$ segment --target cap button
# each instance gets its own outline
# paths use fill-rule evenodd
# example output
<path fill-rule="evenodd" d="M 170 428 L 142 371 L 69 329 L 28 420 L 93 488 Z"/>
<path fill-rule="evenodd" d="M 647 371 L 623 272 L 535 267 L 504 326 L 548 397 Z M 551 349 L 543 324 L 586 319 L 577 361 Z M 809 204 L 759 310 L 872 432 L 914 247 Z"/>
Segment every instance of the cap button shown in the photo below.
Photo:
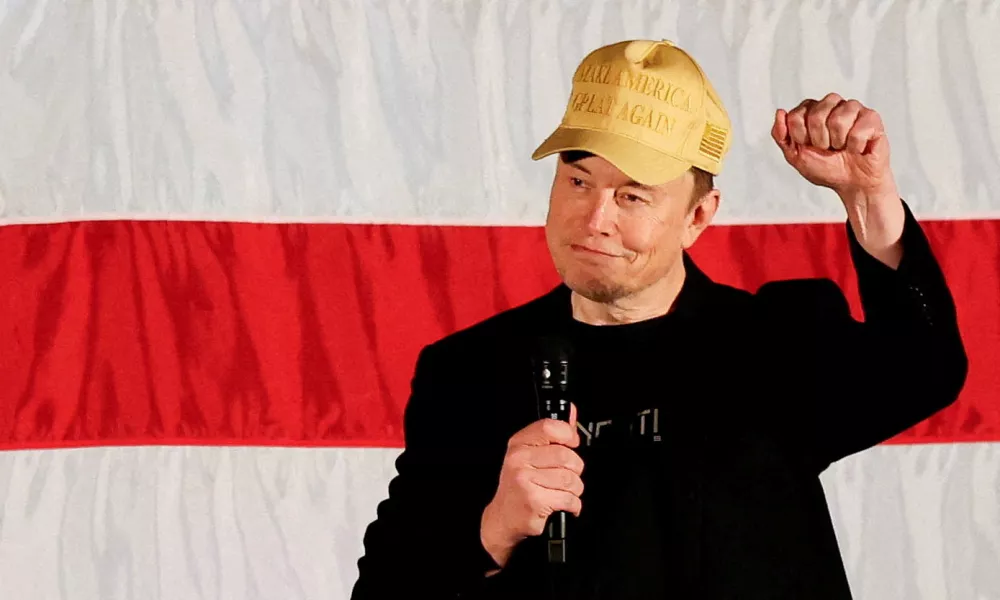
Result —
<path fill-rule="evenodd" d="M 634 41 L 625 48 L 625 56 L 628 61 L 635 64 L 640 64 L 644 62 L 647 57 L 658 44 L 657 42 L 645 41 Z"/>

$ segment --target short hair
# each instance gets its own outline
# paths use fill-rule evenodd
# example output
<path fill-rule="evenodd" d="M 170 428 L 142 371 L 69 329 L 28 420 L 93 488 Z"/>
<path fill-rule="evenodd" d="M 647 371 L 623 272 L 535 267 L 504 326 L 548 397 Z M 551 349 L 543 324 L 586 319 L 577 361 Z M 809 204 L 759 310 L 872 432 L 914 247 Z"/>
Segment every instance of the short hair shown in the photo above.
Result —
<path fill-rule="evenodd" d="M 694 186 L 688 210 L 692 209 L 702 197 L 714 189 L 714 175 L 698 167 L 692 166 L 690 169 L 694 176 Z M 595 155 L 586 151 L 578 150 L 568 150 L 560 153 L 560 159 L 564 162 L 569 164 Z"/>

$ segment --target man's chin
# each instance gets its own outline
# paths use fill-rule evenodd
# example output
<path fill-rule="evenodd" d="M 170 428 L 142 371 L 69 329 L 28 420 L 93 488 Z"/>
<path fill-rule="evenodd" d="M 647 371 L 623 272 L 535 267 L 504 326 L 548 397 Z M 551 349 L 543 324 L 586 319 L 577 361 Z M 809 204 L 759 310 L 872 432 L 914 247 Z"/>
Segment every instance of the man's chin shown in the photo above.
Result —
<path fill-rule="evenodd" d="M 618 300 L 628 295 L 628 290 L 623 286 L 609 282 L 592 279 L 578 279 L 570 277 L 564 279 L 566 286 L 579 295 L 593 302 L 605 304 Z"/>

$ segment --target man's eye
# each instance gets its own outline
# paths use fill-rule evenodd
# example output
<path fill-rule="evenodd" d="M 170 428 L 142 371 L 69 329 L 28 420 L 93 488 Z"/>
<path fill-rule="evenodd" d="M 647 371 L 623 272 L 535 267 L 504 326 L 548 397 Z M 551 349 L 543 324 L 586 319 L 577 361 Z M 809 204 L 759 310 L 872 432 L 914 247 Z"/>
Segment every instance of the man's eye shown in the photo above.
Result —
<path fill-rule="evenodd" d="M 571 180 L 572 185 L 576 187 L 582 187 L 584 183 L 582 179 L 574 177 Z"/>

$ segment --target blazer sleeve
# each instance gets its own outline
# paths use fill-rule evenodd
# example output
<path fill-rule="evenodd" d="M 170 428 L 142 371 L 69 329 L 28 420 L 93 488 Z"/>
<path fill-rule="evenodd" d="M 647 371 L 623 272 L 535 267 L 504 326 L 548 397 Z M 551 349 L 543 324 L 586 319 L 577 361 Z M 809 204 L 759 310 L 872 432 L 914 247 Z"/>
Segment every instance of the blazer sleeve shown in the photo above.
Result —
<path fill-rule="evenodd" d="M 816 462 L 812 465 L 820 471 L 841 458 L 881 443 L 926 419 L 956 401 L 967 377 L 968 363 L 957 321 L 955 304 L 939 265 L 922 230 L 908 206 L 904 203 L 906 218 L 902 238 L 903 258 L 895 271 L 868 254 L 860 245 L 850 225 L 846 224 L 852 262 L 856 272 L 864 319 L 863 323 L 852 318 L 848 302 L 838 286 L 829 280 L 766 283 L 757 293 L 771 325 L 768 332 L 781 348 L 777 351 L 784 400 L 780 410 L 788 420 L 781 424 L 798 451 Z"/>
<path fill-rule="evenodd" d="M 374 600 L 416 597 L 439 598 L 463 598 L 485 585 L 485 573 L 498 566 L 481 544 L 479 527 L 482 510 L 496 489 L 490 489 L 488 478 L 483 478 L 482 455 L 476 448 L 474 441 L 462 438 L 469 429 L 469 412 L 450 410 L 456 400 L 447 383 L 450 379 L 437 358 L 434 345 L 421 350 L 411 385 L 411 395 L 404 413 L 405 446 L 395 463 L 397 474 L 388 485 L 388 497 L 377 506 L 375 519 L 367 528 L 363 538 L 363 555 L 358 561 L 358 577 L 351 595 L 352 600 Z"/>

